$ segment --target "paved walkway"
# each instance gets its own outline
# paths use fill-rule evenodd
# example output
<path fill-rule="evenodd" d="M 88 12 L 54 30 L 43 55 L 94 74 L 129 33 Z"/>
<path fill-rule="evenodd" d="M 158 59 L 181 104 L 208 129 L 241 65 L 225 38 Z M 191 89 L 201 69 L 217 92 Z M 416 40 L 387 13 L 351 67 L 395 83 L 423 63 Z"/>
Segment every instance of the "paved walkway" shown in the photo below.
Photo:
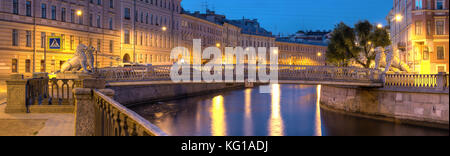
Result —
<path fill-rule="evenodd" d="M 64 113 L 52 114 L 27 114 L 23 113 L 15 114 L 8 114 L 4 113 L 5 108 L 7 104 L 0 104 L 0 120 L 5 121 L 2 123 L 7 123 L 11 125 L 18 126 L 22 126 L 18 128 L 28 129 L 34 129 L 37 127 L 32 124 L 22 124 L 31 121 L 41 122 L 45 121 L 45 125 L 34 135 L 38 136 L 72 136 L 75 134 L 74 129 L 75 122 L 75 118 L 74 114 L 69 113 L 65 114 Z M 12 135 L 28 135 L 26 134 L 15 134 L 11 132 Z M 13 127 L 9 131 L 13 131 L 13 129 L 17 129 L 18 127 Z M 4 129 L 1 131 L 8 131 Z M 17 123 L 11 123 L 15 121 Z"/>

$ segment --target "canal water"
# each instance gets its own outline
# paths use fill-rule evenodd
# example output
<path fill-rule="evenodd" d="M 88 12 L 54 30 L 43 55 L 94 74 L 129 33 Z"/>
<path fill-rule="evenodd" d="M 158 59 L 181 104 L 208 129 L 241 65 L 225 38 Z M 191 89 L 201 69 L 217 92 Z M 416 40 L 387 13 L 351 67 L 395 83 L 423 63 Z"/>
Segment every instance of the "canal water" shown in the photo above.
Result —
<path fill-rule="evenodd" d="M 350 116 L 321 109 L 318 102 L 321 86 L 299 85 L 272 85 L 272 94 L 259 94 L 259 87 L 248 89 L 238 90 L 206 95 L 167 102 L 147 104 L 131 108 L 136 112 L 157 126 L 170 135 L 179 136 L 362 136 L 435 136 L 449 136 L 449 131 L 444 130 L 397 124 L 389 122 L 368 119 Z"/>

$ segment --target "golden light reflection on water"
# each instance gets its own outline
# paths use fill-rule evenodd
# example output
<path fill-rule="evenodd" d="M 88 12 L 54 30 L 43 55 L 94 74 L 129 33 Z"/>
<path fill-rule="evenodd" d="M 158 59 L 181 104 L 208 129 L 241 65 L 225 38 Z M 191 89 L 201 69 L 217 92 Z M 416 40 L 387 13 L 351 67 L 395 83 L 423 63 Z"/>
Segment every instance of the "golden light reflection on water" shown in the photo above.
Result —
<path fill-rule="evenodd" d="M 317 100 L 316 104 L 315 119 L 315 136 L 322 136 L 321 119 L 320 105 L 321 89 L 321 85 L 318 85 L 317 88 Z"/>
<path fill-rule="evenodd" d="M 251 111 L 252 111 L 251 107 L 252 89 L 246 89 L 245 92 L 245 111 L 244 128 L 244 132 L 246 136 L 250 136 L 254 134 L 253 133 L 252 115 Z"/>
<path fill-rule="evenodd" d="M 270 137 L 271 136 L 283 136 L 284 134 L 284 129 L 283 120 L 281 116 L 280 101 L 281 96 L 280 85 L 278 84 L 272 84 L 271 89 L 272 89 L 271 98 L 271 117 L 269 121 L 269 126 L 268 128 Z"/>
<path fill-rule="evenodd" d="M 227 135 L 227 131 L 226 118 L 224 104 L 224 97 L 221 95 L 214 97 L 212 101 L 213 102 L 212 105 L 210 113 L 211 113 L 211 130 L 212 136 L 225 136 Z"/>

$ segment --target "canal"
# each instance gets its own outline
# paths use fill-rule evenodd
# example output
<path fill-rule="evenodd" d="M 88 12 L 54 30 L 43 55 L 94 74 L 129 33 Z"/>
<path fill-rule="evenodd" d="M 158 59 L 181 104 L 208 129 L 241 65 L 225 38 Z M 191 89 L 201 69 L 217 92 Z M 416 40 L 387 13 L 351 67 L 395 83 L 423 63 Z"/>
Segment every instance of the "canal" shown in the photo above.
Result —
<path fill-rule="evenodd" d="M 350 116 L 321 109 L 318 100 L 320 97 L 320 86 L 298 85 L 272 85 L 272 94 L 259 94 L 259 87 L 248 89 L 238 90 L 206 95 L 167 102 L 152 103 L 131 108 L 170 135 L 181 136 L 362 136 L 429 136 L 449 136 L 449 130 L 444 130 L 397 124 L 389 122 L 368 119 Z"/>

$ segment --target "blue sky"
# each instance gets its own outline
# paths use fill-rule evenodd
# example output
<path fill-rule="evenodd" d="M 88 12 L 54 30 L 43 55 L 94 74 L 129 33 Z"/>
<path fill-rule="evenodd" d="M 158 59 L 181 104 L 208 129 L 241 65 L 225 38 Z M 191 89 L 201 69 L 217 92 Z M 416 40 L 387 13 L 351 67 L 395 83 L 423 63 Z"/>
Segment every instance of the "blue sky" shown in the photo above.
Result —
<path fill-rule="evenodd" d="M 231 19 L 240 19 L 244 16 L 249 19 L 257 18 L 263 27 L 276 34 L 280 33 L 285 34 L 290 34 L 300 30 L 325 30 L 333 29 L 336 24 L 342 21 L 350 25 L 352 25 L 360 20 L 366 19 L 374 23 L 386 23 L 385 18 L 392 7 L 393 0 L 183 0 L 182 5 L 185 10 L 192 11 L 198 10 L 204 12 L 206 1 L 209 9 L 214 10 L 220 14 L 224 14 Z"/>

